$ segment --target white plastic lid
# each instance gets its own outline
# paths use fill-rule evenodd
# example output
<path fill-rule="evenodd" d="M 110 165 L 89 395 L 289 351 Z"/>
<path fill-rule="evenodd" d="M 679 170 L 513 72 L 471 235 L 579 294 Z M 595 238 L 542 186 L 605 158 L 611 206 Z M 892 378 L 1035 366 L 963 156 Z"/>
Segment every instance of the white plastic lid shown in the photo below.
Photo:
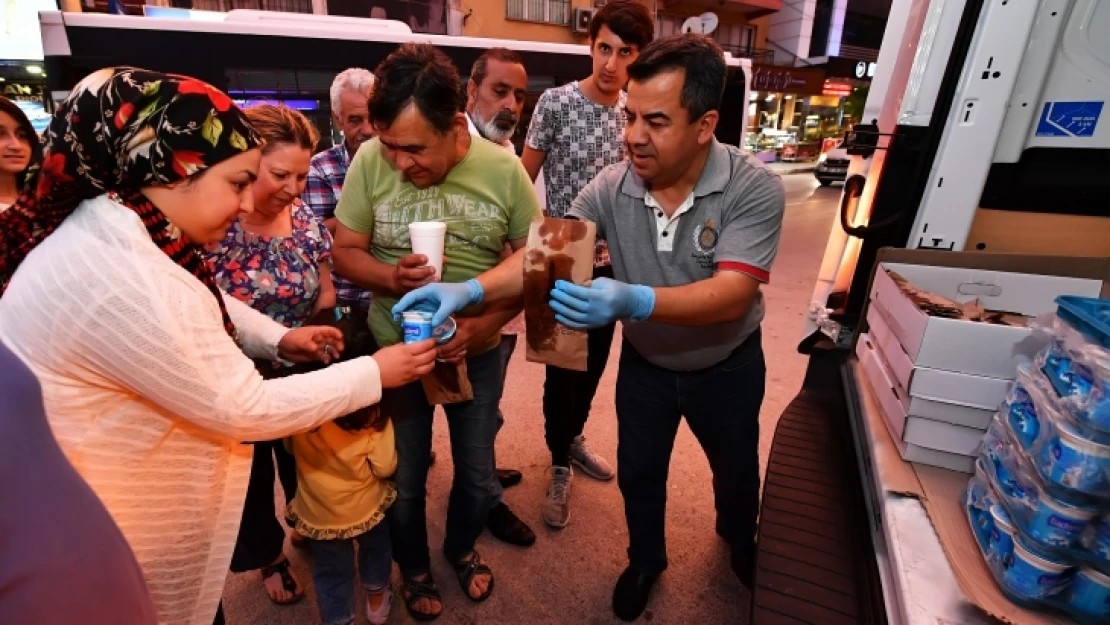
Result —
<path fill-rule="evenodd" d="M 1062 418 L 1054 423 L 1058 431 L 1061 442 L 1085 454 L 1102 458 L 1110 458 L 1110 447 L 1085 438 L 1077 431 L 1071 423 Z"/>
<path fill-rule="evenodd" d="M 1045 491 L 1041 491 L 1039 499 L 1044 505 L 1057 512 L 1067 515 L 1070 519 L 1082 520 L 1086 521 L 1094 518 L 1097 514 L 1097 510 L 1078 506 L 1059 501 L 1055 499 Z"/>
<path fill-rule="evenodd" d="M 1085 567 L 1080 569 L 1079 574 L 1088 577 L 1093 581 L 1106 588 L 1110 589 L 1110 577 L 1093 568 Z"/>
<path fill-rule="evenodd" d="M 446 229 L 446 224 L 442 222 L 428 221 L 424 222 L 413 222 L 408 225 L 410 235 L 415 233 L 428 235 L 445 233 Z"/>
<path fill-rule="evenodd" d="M 1004 510 L 1000 504 L 995 504 L 991 506 L 990 511 L 994 520 L 995 524 L 999 526 L 1005 533 L 1012 535 L 1014 534 L 1015 530 L 1006 511 Z"/>
<path fill-rule="evenodd" d="M 1014 546 L 1015 555 L 1023 559 L 1044 571 L 1058 573 L 1062 573 L 1071 568 L 1069 564 L 1047 560 L 1042 556 L 1032 553 L 1020 540 L 1016 540 Z"/>

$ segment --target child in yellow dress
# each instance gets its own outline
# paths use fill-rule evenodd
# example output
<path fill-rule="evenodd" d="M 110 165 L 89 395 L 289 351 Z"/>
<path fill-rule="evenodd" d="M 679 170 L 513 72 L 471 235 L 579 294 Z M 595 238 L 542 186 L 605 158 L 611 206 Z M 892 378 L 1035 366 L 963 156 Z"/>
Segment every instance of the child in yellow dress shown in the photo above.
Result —
<path fill-rule="evenodd" d="M 392 562 L 389 532 L 384 513 L 396 498 L 396 490 L 389 478 L 396 469 L 397 459 L 392 422 L 375 405 L 326 424 L 315 430 L 286 439 L 286 445 L 296 458 L 298 485 L 296 496 L 287 508 L 287 515 L 298 531 L 309 539 L 312 552 L 312 574 L 321 619 L 325 625 L 354 625 L 355 541 L 358 545 L 358 576 L 367 596 L 366 616 L 372 625 L 383 625 L 389 617 L 392 594 L 390 584 Z"/>

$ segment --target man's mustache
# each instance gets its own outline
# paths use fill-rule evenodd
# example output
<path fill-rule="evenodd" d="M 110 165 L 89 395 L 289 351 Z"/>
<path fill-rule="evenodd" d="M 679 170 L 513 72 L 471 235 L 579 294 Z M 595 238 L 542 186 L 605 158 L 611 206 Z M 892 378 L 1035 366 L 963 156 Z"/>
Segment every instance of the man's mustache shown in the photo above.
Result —
<path fill-rule="evenodd" d="M 506 111 L 502 111 L 495 116 L 493 120 L 495 123 L 514 126 L 518 123 L 519 119 L 515 114 Z"/>

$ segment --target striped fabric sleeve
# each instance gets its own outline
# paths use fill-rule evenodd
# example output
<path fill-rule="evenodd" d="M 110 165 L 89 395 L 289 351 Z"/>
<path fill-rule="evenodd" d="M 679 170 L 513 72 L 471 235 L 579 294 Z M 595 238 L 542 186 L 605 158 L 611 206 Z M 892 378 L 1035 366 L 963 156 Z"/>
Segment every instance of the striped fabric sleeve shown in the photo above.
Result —
<path fill-rule="evenodd" d="M 722 211 L 722 222 L 715 251 L 716 266 L 718 271 L 735 271 L 748 275 L 762 283 L 769 283 L 771 267 L 777 253 L 785 207 L 785 193 L 780 179 L 769 172 L 760 172 L 750 178 L 736 196 Z"/>
<path fill-rule="evenodd" d="M 768 283 L 770 280 L 770 271 L 749 264 L 732 261 L 722 261 L 717 263 L 717 271 L 734 271 L 748 275 L 753 278 L 762 283 Z"/>

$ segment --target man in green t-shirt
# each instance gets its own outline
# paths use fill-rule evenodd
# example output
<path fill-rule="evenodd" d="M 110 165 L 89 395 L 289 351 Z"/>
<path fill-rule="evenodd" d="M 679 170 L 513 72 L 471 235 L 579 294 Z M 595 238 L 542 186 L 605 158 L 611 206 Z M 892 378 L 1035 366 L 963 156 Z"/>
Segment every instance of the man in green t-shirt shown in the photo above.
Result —
<path fill-rule="evenodd" d="M 456 69 L 444 54 L 429 44 L 404 44 L 376 69 L 376 86 L 369 103 L 369 114 L 379 136 L 363 145 L 353 159 L 336 211 L 338 222 L 333 253 L 338 272 L 374 293 L 368 321 L 378 345 L 387 346 L 402 341 L 401 329 L 390 310 L 402 294 L 434 281 L 434 269 L 426 266 L 427 258 L 412 253 L 408 225 L 421 220 L 447 223 L 442 282 L 464 282 L 496 266 L 506 242 L 516 251 L 525 244 L 531 220 L 541 212 L 529 177 L 516 157 L 492 143 L 471 137 L 462 107 L 464 100 Z M 450 499 L 443 552 L 457 571 L 462 589 L 474 600 L 484 600 L 493 588 L 492 572 L 473 548 L 490 510 L 490 483 L 495 479 L 493 447 L 501 389 L 500 329 L 521 310 L 520 299 L 459 311 L 455 338 L 438 350 L 441 360 L 466 362 L 474 400 L 445 406 L 456 474 Z M 404 578 L 403 598 L 409 611 L 427 618 L 441 613 L 442 603 L 431 575 L 425 512 L 425 487 L 431 447 L 433 410 L 419 382 L 383 394 L 382 406 L 393 418 L 398 456 L 397 499 L 388 512 L 395 558 Z"/>

